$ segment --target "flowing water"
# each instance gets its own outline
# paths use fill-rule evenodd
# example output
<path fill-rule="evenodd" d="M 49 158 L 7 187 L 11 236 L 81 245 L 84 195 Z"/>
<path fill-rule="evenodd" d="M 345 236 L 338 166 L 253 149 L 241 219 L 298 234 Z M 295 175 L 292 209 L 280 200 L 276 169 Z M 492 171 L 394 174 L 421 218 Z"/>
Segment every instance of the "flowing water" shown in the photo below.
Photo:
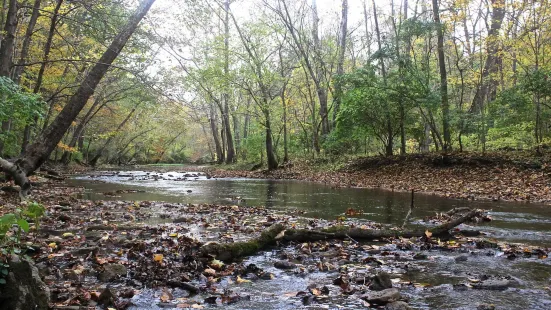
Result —
<path fill-rule="evenodd" d="M 284 210 L 299 210 L 305 212 L 304 216 L 331 219 L 341 216 L 350 208 L 364 212 L 359 218 L 387 224 L 401 224 L 411 204 L 411 194 L 372 189 L 336 188 L 317 183 L 289 180 L 266 180 L 235 178 L 211 179 L 204 174 L 189 172 L 108 171 L 78 177 L 69 181 L 72 185 L 85 187 L 85 198 L 95 200 L 145 200 L 187 203 L 209 203 L 251 206 L 262 206 Z M 465 262 L 456 263 L 454 259 L 458 253 L 429 252 L 429 259 L 418 263 L 428 271 L 405 271 L 402 279 L 429 284 L 430 288 L 411 288 L 401 292 L 411 297 L 410 305 L 419 309 L 475 309 L 478 303 L 496 304 L 497 309 L 551 309 L 551 293 L 548 288 L 551 282 L 551 259 L 531 259 L 507 260 L 499 250 L 488 250 L 487 254 L 474 257 Z M 518 242 L 551 248 L 551 206 L 523 203 L 487 202 L 456 200 L 428 195 L 416 194 L 412 219 L 416 220 L 457 207 L 479 208 L 488 210 L 493 220 L 470 228 L 480 230 L 489 238 L 510 242 Z M 268 255 L 252 257 L 250 261 L 276 274 L 276 280 L 256 283 L 247 290 L 254 293 L 251 301 L 241 302 L 224 308 L 243 309 L 295 309 L 301 307 L 301 302 L 283 295 L 287 292 L 302 290 L 320 278 L 335 278 L 338 274 L 313 273 L 304 278 L 291 276 L 272 267 Z M 511 276 L 519 285 L 506 291 L 460 290 L 454 289 L 453 285 L 464 281 L 472 274 Z M 158 309 L 146 298 L 142 297 L 134 309 Z M 112 198 L 101 193 L 131 189 L 140 191 L 133 193 L 121 193 Z M 353 304 L 345 308 L 355 308 Z"/>

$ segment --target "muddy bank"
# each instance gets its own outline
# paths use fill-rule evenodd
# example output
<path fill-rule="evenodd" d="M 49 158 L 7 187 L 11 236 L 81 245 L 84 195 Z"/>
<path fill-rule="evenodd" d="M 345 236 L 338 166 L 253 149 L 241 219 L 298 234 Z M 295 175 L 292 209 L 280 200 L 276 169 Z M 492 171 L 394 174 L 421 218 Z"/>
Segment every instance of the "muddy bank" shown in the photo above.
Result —
<path fill-rule="evenodd" d="M 517 155 L 487 154 L 454 154 L 444 157 L 439 154 L 414 154 L 405 156 L 385 157 L 373 157 L 358 159 L 337 170 L 322 171 L 313 163 L 295 163 L 274 171 L 262 171 L 226 170 L 221 168 L 202 168 L 215 178 L 236 177 L 287 179 L 306 180 L 341 187 L 378 188 L 399 191 L 408 191 L 412 189 L 418 192 L 459 199 L 476 200 L 509 201 L 551 203 L 551 167 L 547 157 L 528 157 Z"/>

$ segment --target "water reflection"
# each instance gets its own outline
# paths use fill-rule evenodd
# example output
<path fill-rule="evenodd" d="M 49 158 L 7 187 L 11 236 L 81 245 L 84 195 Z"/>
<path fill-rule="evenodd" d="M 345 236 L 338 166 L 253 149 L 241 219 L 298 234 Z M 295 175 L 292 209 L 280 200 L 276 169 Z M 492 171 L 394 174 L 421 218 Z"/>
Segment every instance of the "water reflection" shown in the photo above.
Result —
<path fill-rule="evenodd" d="M 83 186 L 87 189 L 85 196 L 86 199 L 145 200 L 190 203 L 236 204 L 246 206 L 265 206 L 269 208 L 287 209 L 296 209 L 306 211 L 307 216 L 329 219 L 334 219 L 345 214 L 346 210 L 350 208 L 364 211 L 360 218 L 388 224 L 401 225 L 408 211 L 412 194 L 403 192 L 393 192 L 374 189 L 336 188 L 315 183 L 290 180 L 224 179 L 207 179 L 203 177 L 177 181 L 177 172 L 164 173 L 162 177 L 171 174 L 175 176 L 166 180 L 160 179 L 156 181 L 139 178 L 140 172 L 124 172 L 125 177 L 107 174 L 94 178 L 84 177 L 69 181 L 72 185 Z M 543 205 L 520 203 L 486 202 L 456 200 L 428 195 L 415 194 L 415 208 L 412 215 L 413 220 L 418 219 L 454 208 L 463 206 L 493 210 L 489 213 L 495 220 L 479 228 L 500 239 L 519 241 L 525 240 L 551 246 L 551 207 Z M 111 192 L 120 189 L 138 189 L 147 191 L 143 193 L 121 194 L 117 197 L 106 197 L 101 192 Z"/>

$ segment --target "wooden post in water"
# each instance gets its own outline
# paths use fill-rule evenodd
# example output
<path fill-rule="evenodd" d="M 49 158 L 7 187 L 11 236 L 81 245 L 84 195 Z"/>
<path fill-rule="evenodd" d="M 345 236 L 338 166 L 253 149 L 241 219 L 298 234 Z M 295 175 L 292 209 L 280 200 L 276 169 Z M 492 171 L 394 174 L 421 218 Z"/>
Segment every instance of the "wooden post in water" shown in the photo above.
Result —
<path fill-rule="evenodd" d="M 412 189 L 411 192 L 411 199 L 410 208 L 406 216 L 402 226 L 402 230 L 404 228 L 408 221 L 414 207 L 414 189 Z"/>

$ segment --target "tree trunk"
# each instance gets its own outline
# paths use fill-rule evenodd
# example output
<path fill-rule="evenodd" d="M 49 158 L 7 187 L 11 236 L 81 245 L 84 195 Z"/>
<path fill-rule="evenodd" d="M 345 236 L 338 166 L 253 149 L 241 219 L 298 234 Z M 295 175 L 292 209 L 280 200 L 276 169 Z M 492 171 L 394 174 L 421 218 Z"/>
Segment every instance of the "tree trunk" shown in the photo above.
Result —
<path fill-rule="evenodd" d="M 492 9 L 491 26 L 486 40 L 487 48 L 487 56 L 483 70 L 480 78 L 479 87 L 477 87 L 476 91 L 470 111 L 476 113 L 483 113 L 484 103 L 487 99 L 490 101 L 495 99 L 496 82 L 494 76 L 498 70 L 498 65 L 500 57 L 498 53 L 499 51 L 499 45 L 498 38 L 499 34 L 505 14 L 505 0 L 491 0 Z"/>
<path fill-rule="evenodd" d="M 16 32 L 18 23 L 17 14 L 17 0 L 9 0 L 9 4 L 8 11 L 6 18 L 6 23 L 4 27 L 4 35 L 1 43 L 0 50 L 0 76 L 9 77 L 11 69 L 13 62 L 13 55 L 15 46 Z"/>
<path fill-rule="evenodd" d="M 440 84 L 441 100 L 441 104 L 443 123 L 443 134 L 444 138 L 443 151 L 447 152 L 451 151 L 451 140 L 450 123 L 449 106 L 448 93 L 447 76 L 445 58 L 444 49 L 444 45 L 443 26 L 440 21 L 438 2 L 438 0 L 432 0 L 433 8 L 434 19 L 437 26 L 437 45 L 439 65 L 441 85 Z"/>
<path fill-rule="evenodd" d="M 64 0 L 57 0 L 57 3 L 51 18 L 51 21 L 48 36 L 45 44 L 44 51 L 43 61 L 40 67 L 35 85 L 32 93 L 38 94 L 41 88 L 46 67 L 47 67 L 52 45 L 52 43 L 56 28 L 59 16 L 59 12 L 62 4 Z M 33 124 L 27 124 L 25 127 L 23 140 L 21 148 L 21 154 L 24 155 L 29 142 L 32 130 L 32 127 L 36 126 L 38 119 L 39 118 L 35 117 Z"/>
<path fill-rule="evenodd" d="M 221 164 L 222 163 L 224 162 L 224 156 L 220 140 L 218 133 L 217 119 L 216 115 L 216 111 L 214 108 L 212 103 L 210 103 L 210 116 L 209 118 L 211 130 L 212 133 L 215 146 L 216 153 L 217 159 L 217 163 Z"/>
<path fill-rule="evenodd" d="M 9 166 L 8 173 L 12 174 L 22 189 L 22 194 L 26 196 L 30 183 L 26 177 L 40 167 L 48 158 L 73 122 L 94 92 L 97 86 L 136 29 L 155 1 L 156 0 L 145 0 L 141 2 L 140 6 L 121 31 L 115 38 L 99 60 L 92 68 L 85 77 L 75 94 L 71 97 L 66 105 L 53 122 L 38 138 L 34 143 L 27 148 L 26 154 L 18 159 L 14 165 L 18 169 L 11 169 Z M 2 167 L 5 172 L 7 167 Z"/>
<path fill-rule="evenodd" d="M 278 163 L 274 153 L 272 137 L 272 133 L 269 110 L 268 112 L 267 108 L 264 112 L 266 120 L 266 140 L 265 138 L 266 151 L 268 166 L 268 170 L 274 170 L 278 168 Z"/>
<path fill-rule="evenodd" d="M 231 130 L 229 114 L 229 92 L 230 88 L 229 81 L 229 38 L 230 34 L 229 27 L 229 10 L 230 0 L 225 0 L 224 6 L 225 14 L 224 29 L 225 27 L 224 42 L 224 64 L 225 84 L 225 88 L 223 96 L 224 104 L 224 109 L 223 114 L 225 126 L 225 134 L 227 150 L 226 157 L 226 163 L 229 164 L 235 162 L 235 150 L 233 138 Z"/>
<path fill-rule="evenodd" d="M 14 80 L 16 84 L 20 84 L 20 79 L 25 67 L 23 65 L 27 60 L 29 52 L 31 41 L 35 26 L 39 16 L 41 3 L 42 0 L 35 0 L 32 13 L 28 24 L 23 42 L 19 59 L 18 65 L 14 70 Z"/>
<path fill-rule="evenodd" d="M 318 56 L 322 49 L 318 31 L 319 31 L 319 20 L 317 8 L 317 4 L 316 0 L 312 0 L 312 19 L 313 24 L 312 33 L 314 44 L 314 54 L 317 55 L 315 79 L 317 88 L 317 92 L 320 106 L 320 110 L 319 111 L 321 119 L 322 139 L 328 135 L 330 131 L 328 109 L 328 97 L 327 90 L 324 84 L 324 75 L 321 56 Z"/>
<path fill-rule="evenodd" d="M 348 10 L 348 0 L 342 0 L 342 11 L 339 41 L 338 39 L 339 52 L 337 66 L 337 75 L 340 76 L 344 74 L 344 64 L 346 48 L 347 32 Z M 342 86 L 340 82 L 336 82 L 334 87 L 335 89 L 335 95 L 333 111 L 333 129 L 336 125 L 336 120 L 342 101 L 343 92 L 342 90 Z"/>
<path fill-rule="evenodd" d="M 9 77 L 13 61 L 13 56 L 15 45 L 16 34 L 18 21 L 17 16 L 17 0 L 9 0 L 8 12 L 6 18 L 6 23 L 4 27 L 4 34 L 2 38 L 0 49 L 0 76 Z M 3 121 L 1 127 L 3 133 L 8 133 L 11 126 L 10 121 Z M 0 156 L 2 155 L 5 143 L 5 139 L 0 142 Z"/>
<path fill-rule="evenodd" d="M 283 108 L 283 115 L 284 137 L 284 155 L 283 162 L 286 163 L 289 161 L 288 144 L 288 131 L 287 110 L 287 106 L 285 94 L 285 86 L 282 91 L 281 100 L 282 100 Z"/>
<path fill-rule="evenodd" d="M 387 139 L 385 147 L 385 156 L 393 156 L 393 131 L 389 109 L 386 109 L 386 131 Z M 375 3 L 375 0 L 372 0 L 375 27 L 377 38 L 378 47 L 379 51 L 382 51 L 382 45 L 381 34 L 378 21 L 377 10 Z M 381 68 L 381 74 L 383 78 L 383 81 L 386 87 L 386 80 L 387 76 L 386 73 L 386 69 L 384 61 L 382 54 L 379 56 L 379 60 Z"/>
<path fill-rule="evenodd" d="M 284 155 L 283 162 L 286 163 L 289 161 L 288 146 L 288 122 L 287 117 L 288 119 L 287 112 L 286 91 L 287 89 L 288 79 L 285 72 L 281 45 L 278 51 L 280 67 L 280 74 L 282 79 L 284 80 L 280 95 L 283 111 L 283 128 L 284 150 Z"/>

